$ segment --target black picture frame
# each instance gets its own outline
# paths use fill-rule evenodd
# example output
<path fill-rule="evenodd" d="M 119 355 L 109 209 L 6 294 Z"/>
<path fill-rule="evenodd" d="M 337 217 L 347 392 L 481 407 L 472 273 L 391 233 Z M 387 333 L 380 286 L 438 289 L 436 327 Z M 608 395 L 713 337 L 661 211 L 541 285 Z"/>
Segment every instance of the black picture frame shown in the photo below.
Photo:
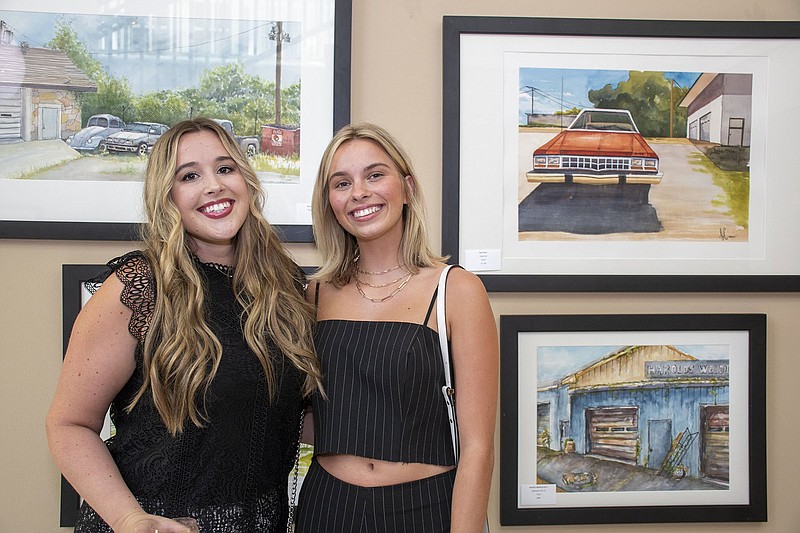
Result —
<path fill-rule="evenodd" d="M 62 361 L 65 356 L 73 325 L 83 305 L 83 294 L 85 282 L 108 271 L 108 266 L 101 264 L 63 264 L 62 272 Z M 62 474 L 60 478 L 60 500 L 59 523 L 60 527 L 74 527 L 77 520 L 81 502 L 80 496 Z"/>
<path fill-rule="evenodd" d="M 800 21 L 723 21 L 575 19 L 505 17 L 444 16 L 443 21 L 443 58 L 442 253 L 450 256 L 452 264 L 463 260 L 462 210 L 480 218 L 482 211 L 493 211 L 485 204 L 464 206 L 462 190 L 462 140 L 461 110 L 473 104 L 462 101 L 462 36 L 546 36 L 644 38 L 774 39 L 800 39 Z M 744 273 L 713 272 L 648 274 L 639 272 L 602 273 L 532 272 L 496 272 L 476 271 L 488 291 L 513 292 L 765 292 L 800 291 L 800 271 L 782 271 L 771 274 L 750 274 L 746 268 Z M 499 136 L 499 132 L 488 128 L 480 133 L 488 138 Z M 486 222 L 482 227 L 495 227 L 494 222 Z M 477 147 L 471 146 L 469 152 L 478 153 Z"/>
<path fill-rule="evenodd" d="M 81 240 L 98 241 L 134 241 L 139 239 L 139 223 L 105 222 L 59 222 L 28 220 L 0 220 L 0 238 L 11 239 Z M 352 6 L 352 0 L 332 0 L 334 7 L 333 68 L 332 93 L 333 129 L 331 134 L 350 122 L 351 64 Z M 274 226 L 285 243 L 314 243 L 313 232 L 310 224 L 275 224 Z"/>
<path fill-rule="evenodd" d="M 763 314 L 646 314 L 638 315 L 500 315 L 501 360 L 500 519 L 501 525 L 767 521 L 766 463 L 766 341 L 767 317 Z M 652 375 L 652 382 L 625 383 L 625 370 L 604 381 L 587 384 L 603 373 L 603 366 L 626 369 L 625 361 L 638 361 L 640 373 L 648 371 L 639 349 L 655 348 L 646 339 L 656 340 L 656 348 L 675 348 L 658 342 L 667 339 L 731 341 L 724 378 L 702 378 Z M 714 433 L 725 437 L 727 489 L 709 477 L 694 475 L 692 468 L 700 470 L 698 454 L 711 447 L 709 429 L 697 429 L 709 404 L 700 401 L 704 388 L 717 394 L 711 405 L 724 410 L 725 433 Z M 648 413 L 657 413 L 656 418 L 664 418 L 664 409 L 674 409 L 671 413 L 672 442 L 693 434 L 682 417 L 691 410 L 695 439 L 672 467 L 685 460 L 685 480 L 669 476 L 674 470 L 645 464 L 655 452 Z M 595 453 L 591 439 L 611 438 L 611 433 L 601 434 L 589 417 L 600 410 L 601 402 L 613 403 L 617 410 L 628 409 L 638 413 L 631 428 L 619 428 L 637 433 L 633 459 L 626 461 L 609 449 L 623 441 L 605 442 Z M 554 502 L 539 506 L 523 499 L 523 493 L 534 486 L 521 476 L 535 477 L 534 484 L 555 482 Z M 594 349 L 594 342 L 605 343 L 612 339 L 624 347 L 595 359 L 577 360 L 580 349 Z M 575 354 L 578 369 L 563 371 L 563 379 L 547 382 L 550 360 L 562 365 L 565 353 Z M 683 409 L 646 400 L 658 394 L 676 397 L 688 391 L 698 400 Z M 634 479 L 645 492 L 629 492 L 631 485 L 613 485 L 616 489 L 603 491 L 604 483 L 619 482 L 622 470 L 626 481 Z M 557 401 L 559 390 L 568 391 L 569 416 L 565 425 L 555 413 L 568 409 Z M 703 362 L 682 352 L 670 350 L 685 362 Z M 695 489 L 703 483 L 729 491 Z M 584 472 L 568 475 L 572 470 L 593 463 Z M 536 451 L 531 461 L 529 446 L 533 437 Z M 536 387 L 520 386 L 534 378 Z M 734 466 L 734 456 L 746 465 Z M 533 425 L 520 422 L 533 416 Z M 666 498 L 681 494 L 673 503 Z M 521 404 L 534 406 L 523 411 Z M 560 478 L 552 472 L 565 472 Z M 574 350 L 557 352 L 553 348 Z M 654 480 L 669 480 L 658 485 Z"/>

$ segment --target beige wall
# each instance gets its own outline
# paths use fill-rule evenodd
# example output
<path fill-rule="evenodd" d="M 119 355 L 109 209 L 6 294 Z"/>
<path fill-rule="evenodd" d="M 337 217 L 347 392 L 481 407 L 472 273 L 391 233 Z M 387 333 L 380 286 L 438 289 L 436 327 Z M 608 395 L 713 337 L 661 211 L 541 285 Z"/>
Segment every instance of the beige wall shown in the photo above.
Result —
<path fill-rule="evenodd" d="M 626 0 L 537 2 L 532 0 L 353 0 L 352 120 L 370 120 L 386 126 L 398 136 L 414 157 L 428 201 L 435 243 L 438 247 L 441 210 L 441 15 L 481 15 L 628 18 L 767 20 L 800 20 L 800 0 L 673 0 L 665 2 Z M 0 532 L 58 532 L 59 475 L 47 451 L 42 423 L 56 382 L 61 351 L 61 265 L 67 263 L 100 263 L 132 247 L 131 243 L 102 243 L 71 241 L 28 241 L 0 240 L 0 328 L 2 371 L 0 375 L 0 498 Z M 691 532 L 780 533 L 800 531 L 800 506 L 795 502 L 800 474 L 795 454 L 800 435 L 796 418 L 800 364 L 796 349 L 800 342 L 800 294 L 491 294 L 495 314 L 575 313 L 626 313 L 755 312 L 768 314 L 768 473 L 769 523 L 765 524 L 676 524 L 499 528 L 498 516 L 498 476 L 496 470 L 490 504 L 490 521 L 494 531 L 558 531 L 562 533 L 617 531 Z M 291 249 L 302 264 L 314 264 L 317 255 L 310 245 L 292 245 Z"/>

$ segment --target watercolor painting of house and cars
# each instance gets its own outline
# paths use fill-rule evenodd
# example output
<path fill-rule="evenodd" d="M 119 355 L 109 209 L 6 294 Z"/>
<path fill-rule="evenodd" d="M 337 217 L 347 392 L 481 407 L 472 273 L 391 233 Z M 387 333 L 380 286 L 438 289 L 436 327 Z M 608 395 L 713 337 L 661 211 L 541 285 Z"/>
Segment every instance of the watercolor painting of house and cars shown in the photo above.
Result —
<path fill-rule="evenodd" d="M 64 13 L 41 11 L 15 11 L 0 9 L 0 64 L 8 64 L 7 80 L 0 80 L 0 99 L 7 103 L 8 117 L 0 117 L 0 145 L 24 143 L 30 164 L 0 172 L 0 178 L 63 181 L 140 181 L 145 160 L 117 157 L 126 154 L 145 156 L 166 127 L 195 116 L 221 117 L 237 140 L 253 139 L 242 146 L 265 182 L 299 183 L 299 136 L 301 89 L 301 45 L 305 42 L 302 21 L 271 19 L 283 9 L 264 8 L 250 20 L 231 20 L 193 9 L 173 17 L 169 11 L 160 16 L 93 12 L 85 5 L 86 13 Z M 14 164 L 18 158 L 0 150 L 0 158 Z M 268 126 L 271 136 L 262 140 L 263 129 Z M 63 140 L 71 151 L 51 141 Z M 95 156 L 89 161 L 81 161 L 78 155 Z M 292 41 L 284 49 L 275 41 Z M 276 135 L 281 146 L 273 150 Z M 215 39 L 203 38 L 212 33 Z"/>

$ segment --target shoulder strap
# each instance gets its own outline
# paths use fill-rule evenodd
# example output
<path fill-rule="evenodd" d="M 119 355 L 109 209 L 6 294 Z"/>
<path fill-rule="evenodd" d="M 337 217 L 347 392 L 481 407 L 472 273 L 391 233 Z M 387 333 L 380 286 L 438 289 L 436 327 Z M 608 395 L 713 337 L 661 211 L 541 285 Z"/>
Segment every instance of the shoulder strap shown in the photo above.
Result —
<path fill-rule="evenodd" d="M 444 368 L 445 380 L 445 385 L 441 388 L 447 408 L 454 451 L 455 460 L 458 464 L 460 447 L 459 445 L 458 426 L 454 401 L 455 390 L 452 385 L 449 351 L 446 324 L 446 302 L 445 293 L 447 277 L 449 272 L 452 267 L 458 265 L 447 265 L 441 274 L 438 287 L 437 314 L 437 324 Z M 488 516 L 484 519 L 484 524 L 483 533 L 489 533 Z"/>
<path fill-rule="evenodd" d="M 421 325 L 427 325 L 435 305 L 438 292 L 438 286 L 434 290 L 432 294 L 431 300 L 424 319 Z"/>
<path fill-rule="evenodd" d="M 446 283 L 448 274 L 453 265 L 449 265 L 442 270 L 437 291 L 438 292 L 437 305 L 437 326 L 439 337 L 444 370 L 445 385 L 441 386 L 447 408 L 456 463 L 458 462 L 459 454 L 458 430 L 454 399 L 455 390 L 452 385 L 449 351 L 446 322 Z"/>

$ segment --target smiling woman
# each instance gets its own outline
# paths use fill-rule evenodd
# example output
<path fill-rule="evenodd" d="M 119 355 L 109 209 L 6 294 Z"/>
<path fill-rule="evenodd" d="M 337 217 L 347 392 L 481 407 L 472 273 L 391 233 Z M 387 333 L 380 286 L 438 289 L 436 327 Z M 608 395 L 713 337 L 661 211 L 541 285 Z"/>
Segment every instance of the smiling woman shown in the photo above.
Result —
<path fill-rule="evenodd" d="M 331 163 L 331 173 L 328 185 L 330 206 L 339 224 L 349 233 L 357 238 L 371 239 L 379 237 L 388 232 L 395 232 L 399 238 L 402 233 L 402 218 L 404 206 L 408 203 L 405 192 L 406 187 L 413 192 L 413 182 L 409 176 L 402 176 L 393 164 L 387 153 L 374 141 L 362 139 L 355 139 L 345 143 L 337 150 Z"/>
<path fill-rule="evenodd" d="M 190 238 L 189 247 L 203 261 L 230 265 L 234 262 L 232 242 L 248 215 L 248 188 L 236 162 L 228 153 L 217 135 L 209 130 L 184 134 L 178 145 L 175 174 L 171 197 L 179 211 L 184 227 Z"/>
<path fill-rule="evenodd" d="M 148 223 L 143 228 L 144 248 L 110 261 L 111 271 L 75 321 L 46 428 L 52 453 L 67 480 L 84 499 L 75 531 L 82 532 L 188 531 L 171 517 L 193 517 L 202 531 L 285 531 L 289 514 L 285 485 L 298 449 L 307 395 L 320 386 L 320 376 L 310 337 L 313 315 L 303 296 L 303 273 L 282 247 L 274 231 L 262 215 L 263 199 L 258 178 L 236 143 L 216 122 L 200 118 L 176 124 L 156 142 L 148 162 L 144 188 Z M 117 434 L 106 445 L 98 435 L 108 408 Z"/>
<path fill-rule="evenodd" d="M 430 248 L 424 216 L 424 204 L 417 176 L 404 150 L 386 130 L 371 124 L 353 124 L 337 132 L 322 157 L 312 198 L 314 228 L 323 261 L 306 294 L 317 310 L 315 345 L 326 380 L 326 395 L 313 395 L 315 455 L 303 484 L 298 511 L 297 533 L 343 533 L 358 530 L 358 524 L 370 531 L 405 532 L 479 531 L 484 526 L 492 467 L 497 367 L 497 344 L 495 324 L 486 292 L 476 276 L 461 269 L 449 269 Z M 458 391 L 458 425 L 448 411 L 454 389 L 446 376 L 453 367 L 455 387 Z M 441 349 L 451 340 L 449 352 Z"/>

